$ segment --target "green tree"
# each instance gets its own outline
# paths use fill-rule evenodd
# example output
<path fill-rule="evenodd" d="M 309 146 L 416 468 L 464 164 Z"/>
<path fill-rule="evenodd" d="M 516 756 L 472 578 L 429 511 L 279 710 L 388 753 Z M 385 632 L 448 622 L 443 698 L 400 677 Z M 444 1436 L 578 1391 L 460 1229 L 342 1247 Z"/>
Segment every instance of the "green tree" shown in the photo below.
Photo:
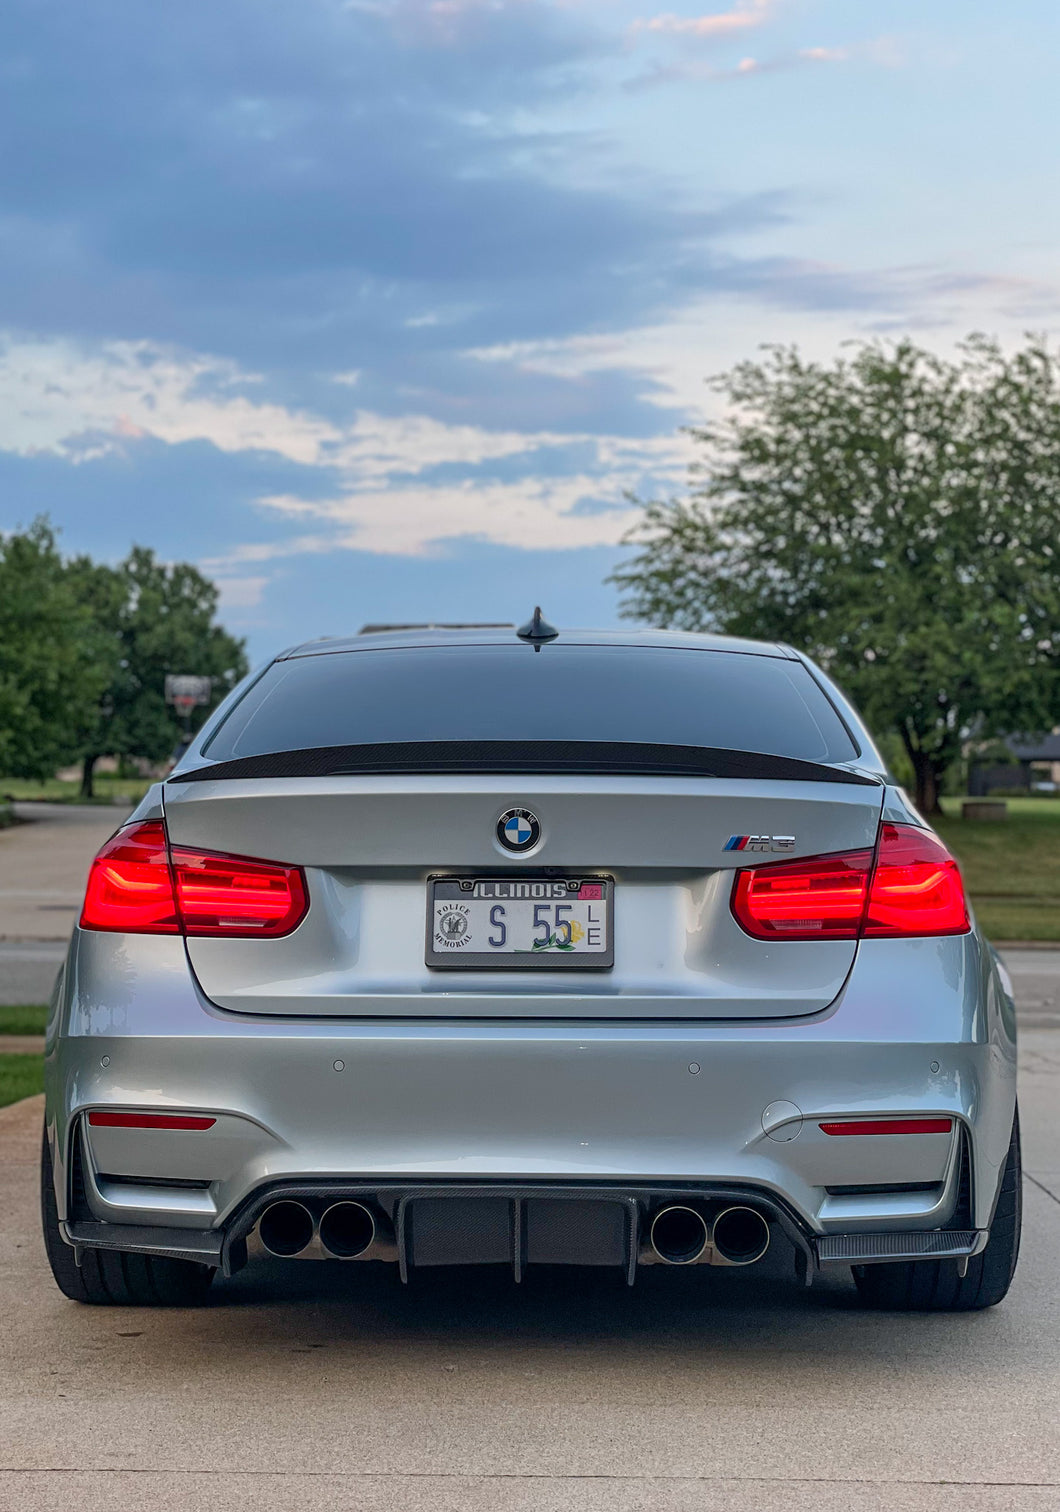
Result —
<path fill-rule="evenodd" d="M 53 775 L 57 768 L 80 757 L 87 732 L 95 722 L 96 711 L 111 672 L 110 646 L 90 606 L 82 598 L 75 575 L 60 555 L 53 530 L 42 517 L 27 530 L 0 537 L 0 772 L 6 775 L 41 779 Z"/>
<path fill-rule="evenodd" d="M 213 677 L 212 709 L 246 672 L 245 646 L 214 622 L 219 593 L 215 585 L 189 563 L 163 564 L 147 549 L 135 546 L 127 559 L 114 569 L 102 568 L 81 557 L 70 568 L 78 579 L 81 598 L 108 643 L 110 674 L 95 706 L 94 718 L 82 744 L 82 795 L 92 797 L 94 768 L 100 756 L 110 754 L 160 761 L 170 754 L 179 740 L 183 724 L 163 696 L 167 673 L 191 673 Z M 205 708 L 195 711 L 199 723 L 210 710 Z"/>
<path fill-rule="evenodd" d="M 711 381 L 728 405 L 723 419 L 690 432 L 702 448 L 687 498 L 649 504 L 628 539 L 639 550 L 613 577 L 623 594 L 622 614 L 665 626 L 714 630 L 791 642 L 813 655 L 845 686 L 875 728 L 898 733 L 914 772 L 917 805 L 927 814 L 938 810 L 939 781 L 967 738 L 1049 729 L 1060 717 L 1060 359 L 1036 339 L 1009 357 L 994 342 L 975 335 L 948 362 L 910 343 L 868 344 L 827 366 L 803 360 L 795 349 L 774 348 Z"/>

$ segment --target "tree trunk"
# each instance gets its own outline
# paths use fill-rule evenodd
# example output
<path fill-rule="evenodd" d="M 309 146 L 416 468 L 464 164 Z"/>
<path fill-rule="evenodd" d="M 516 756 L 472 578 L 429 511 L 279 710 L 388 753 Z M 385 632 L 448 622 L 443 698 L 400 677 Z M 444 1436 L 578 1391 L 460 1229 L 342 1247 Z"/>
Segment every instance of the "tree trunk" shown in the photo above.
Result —
<path fill-rule="evenodd" d="M 94 799 L 94 768 L 99 756 L 95 755 L 86 755 L 83 760 L 80 796 L 85 799 Z"/>
<path fill-rule="evenodd" d="M 923 752 L 910 751 L 915 777 L 915 805 L 922 815 L 929 817 L 940 814 L 942 810 L 939 795 L 940 780 L 944 769 Z"/>

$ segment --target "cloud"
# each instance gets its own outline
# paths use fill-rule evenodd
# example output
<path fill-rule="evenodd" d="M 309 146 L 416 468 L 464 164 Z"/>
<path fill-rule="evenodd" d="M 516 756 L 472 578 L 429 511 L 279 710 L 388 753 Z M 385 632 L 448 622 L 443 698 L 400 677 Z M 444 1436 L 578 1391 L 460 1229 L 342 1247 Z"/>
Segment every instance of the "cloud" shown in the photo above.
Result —
<path fill-rule="evenodd" d="M 744 0 L 729 11 L 695 17 L 666 13 L 635 21 L 631 29 L 633 33 L 642 32 L 700 38 L 726 37 L 759 27 L 770 19 L 776 8 L 777 0 Z"/>
<path fill-rule="evenodd" d="M 173 445 L 192 440 L 205 440 L 223 452 L 267 450 L 296 463 L 318 463 L 327 445 L 341 442 L 344 433 L 324 419 L 247 396 L 238 390 L 260 381 L 229 360 L 176 352 L 146 341 L 104 343 L 94 348 L 62 339 L 34 340 L 8 336 L 0 341 L 0 448 L 18 453 L 57 452 L 76 462 L 149 436 Z"/>
<path fill-rule="evenodd" d="M 718 66 L 697 58 L 668 65 L 658 65 L 634 76 L 625 83 L 627 91 L 634 92 L 666 84 L 690 81 L 715 82 L 756 75 L 786 72 L 807 64 L 838 63 L 846 61 L 852 55 L 848 49 L 831 47 L 814 46 L 781 53 L 764 60 L 747 55 L 731 66 Z"/>
<path fill-rule="evenodd" d="M 640 374 L 646 402 L 658 404 L 663 414 L 681 410 L 699 422 L 719 413 L 719 402 L 704 385 L 704 378 L 755 356 L 755 340 L 796 342 L 807 356 L 830 362 L 845 340 L 931 330 L 936 343 L 944 332 L 960 334 L 975 327 L 985 306 L 997 311 L 1015 332 L 1031 322 L 1055 321 L 1060 312 L 1060 284 L 982 273 L 963 274 L 928 264 L 893 268 L 853 270 L 804 259 L 762 259 L 745 287 L 743 265 L 730 268 L 731 282 L 722 293 L 691 300 L 661 321 L 609 336 L 523 342 L 475 352 L 474 357 L 486 366 L 494 363 L 542 374 L 573 385 L 602 380 L 616 372 Z M 668 492 L 660 466 L 659 496 Z M 768 312 L 762 321 L 752 312 L 764 306 Z M 651 488 L 635 489 L 643 497 Z"/>
<path fill-rule="evenodd" d="M 8 0 L 9 66 L 0 96 L 0 130 L 21 147 L 0 160 L 0 324 L 68 345 L 70 373 L 55 379 L 71 391 L 69 424 L 52 398 L 33 422 L 17 383 L 6 396 L 18 434 L 51 446 L 57 424 L 68 453 L 85 459 L 137 429 L 172 443 L 200 436 L 223 450 L 260 447 L 313 466 L 330 450 L 364 451 L 350 428 L 351 390 L 365 415 L 415 417 L 418 444 L 429 445 L 421 419 L 495 433 L 657 433 L 683 418 L 661 414 L 655 376 L 615 368 L 575 384 L 527 367 L 487 368 L 467 352 L 541 340 L 603 339 L 650 323 L 730 285 L 734 262 L 750 286 L 757 262 L 732 253 L 733 238 L 782 226 L 798 209 L 783 189 L 723 196 L 657 172 L 631 171 L 590 120 L 604 77 L 620 82 L 625 24 L 605 5 L 521 0 L 408 0 L 350 5 L 327 0 L 263 7 L 254 0 L 192 0 L 145 15 L 135 0 L 110 0 L 98 15 Z M 164 355 L 214 353 L 196 375 Z M 758 0 L 730 14 L 759 21 L 770 9 Z M 98 373 L 78 352 L 109 351 Z M 140 365 L 149 368 L 149 400 L 138 393 Z"/>
<path fill-rule="evenodd" d="M 0 350 L 0 449 L 27 457 L 48 453 L 82 465 L 112 453 L 132 458 L 143 444 L 208 445 L 223 453 L 267 453 L 316 474 L 314 492 L 258 495 L 258 507 L 291 519 L 328 524 L 327 534 L 253 544 L 211 561 L 225 579 L 230 602 L 248 606 L 266 581 L 231 575 L 232 567 L 297 553 L 341 547 L 394 554 L 421 553 L 437 543 L 465 536 L 516 547 L 547 542 L 556 549 L 615 543 L 625 527 L 624 493 L 651 478 L 673 478 L 684 469 L 686 446 L 678 439 L 570 432 L 493 430 L 470 424 L 449 424 L 424 414 L 385 415 L 358 408 L 342 423 L 256 397 L 257 375 L 243 373 L 229 361 L 138 344 L 113 343 L 91 352 L 64 342 L 8 341 Z M 591 467 L 589 472 L 571 470 L 574 458 Z M 496 469 L 505 467 L 517 474 L 505 479 Z"/>
<path fill-rule="evenodd" d="M 358 407 L 341 421 L 274 403 L 254 393 L 262 379 L 227 359 L 159 347 L 151 343 L 105 343 L 93 348 L 64 341 L 8 338 L 0 338 L 0 450 L 29 455 L 49 451 L 75 462 L 128 448 L 148 437 L 171 445 L 203 441 L 223 452 L 267 451 L 293 463 L 338 473 L 362 483 L 374 483 L 391 476 L 416 475 L 447 464 L 469 468 L 545 449 L 591 444 L 610 457 L 628 448 L 652 450 L 652 442 L 588 432 L 496 430 L 477 425 L 448 423 L 425 414 L 386 415 Z M 673 443 L 660 439 L 653 448 L 660 453 Z M 345 385 L 348 375 L 339 373 L 332 380 Z"/>
<path fill-rule="evenodd" d="M 878 267 L 857 243 L 807 225 L 809 200 L 772 177 L 784 155 L 759 150 L 791 117 L 769 118 L 767 75 L 846 62 L 892 67 L 904 58 L 900 41 L 769 32 L 797 10 L 771 0 L 475 0 L 184 0 L 175 7 L 111 0 L 89 7 L 6 0 L 0 133 L 19 150 L 0 155 L 0 374 L 0 473 L 5 524 L 51 508 L 73 548 L 118 558 L 138 538 L 167 554 L 209 561 L 224 581 L 226 612 L 269 618 L 298 574 L 304 612 L 318 613 L 317 578 L 340 586 L 354 570 L 366 600 L 401 573 L 411 599 L 439 600 L 430 563 L 478 560 L 522 585 L 525 565 L 538 560 L 573 586 L 575 557 L 605 571 L 629 512 L 624 493 L 661 494 L 680 483 L 687 454 L 677 426 L 703 414 L 702 376 L 749 352 L 760 336 L 840 339 L 854 331 L 1003 311 L 1056 309 L 1056 289 L 949 268 L 934 248 L 916 266 Z M 755 79 L 755 98 L 672 102 L 623 96 L 628 85 Z M 815 193 L 886 194 L 838 145 L 811 155 Z"/>
<path fill-rule="evenodd" d="M 861 63 L 876 68 L 895 69 L 906 63 L 906 46 L 896 37 L 887 35 L 840 45 L 813 45 L 785 48 L 766 57 L 746 56 L 733 63 L 718 65 L 701 56 L 691 55 L 683 45 L 674 63 L 658 62 L 626 79 L 624 87 L 630 93 L 662 84 L 687 81 L 713 82 L 746 76 L 786 72 L 810 63 Z M 779 0 L 749 0 L 749 4 L 715 16 L 689 17 L 667 14 L 634 23 L 632 31 L 682 39 L 731 35 L 737 38 L 744 31 L 764 24 L 773 17 Z"/>
<path fill-rule="evenodd" d="M 220 593 L 219 604 L 219 611 L 222 616 L 259 606 L 271 581 L 270 577 L 265 575 L 253 576 L 233 576 L 215 575 L 214 581 Z"/>
<path fill-rule="evenodd" d="M 798 56 L 803 59 L 808 61 L 841 62 L 846 60 L 850 55 L 847 49 L 834 47 L 830 48 L 817 46 L 799 49 Z"/>
<path fill-rule="evenodd" d="M 416 474 L 450 463 L 468 467 L 582 439 L 553 433 L 492 432 L 477 426 L 447 424 L 420 414 L 391 417 L 366 412 L 358 414 L 339 444 L 327 452 L 329 464 L 369 482 L 393 475 Z"/>
<path fill-rule="evenodd" d="M 562 7 L 545 0 L 389 0 L 388 4 L 374 0 L 354 0 L 349 9 L 385 19 L 397 40 L 408 46 L 468 51 L 477 49 L 485 39 L 509 28 L 518 28 L 521 34 L 529 26 L 536 38 L 538 48 L 547 55 L 550 38 L 554 47 L 563 32 Z M 569 34 L 565 43 L 559 43 L 559 56 L 568 57 L 571 45 Z"/>
<path fill-rule="evenodd" d="M 331 531 L 300 537 L 303 551 L 330 551 L 337 547 L 386 555 L 425 555 L 445 542 L 471 538 L 517 549 L 572 549 L 618 543 L 638 512 L 624 500 L 620 477 L 603 480 L 597 475 L 572 475 L 558 478 L 534 477 L 510 483 L 467 479 L 450 486 L 413 487 L 358 491 L 326 502 L 280 497 L 262 499 L 262 505 L 303 521 L 309 518 L 329 523 Z M 263 556 L 290 555 L 289 543 L 280 553 L 267 548 Z"/>
<path fill-rule="evenodd" d="M 424 374 L 451 365 L 438 390 L 447 396 L 476 370 L 458 364 L 466 346 L 624 326 L 661 311 L 690 285 L 709 286 L 716 240 L 747 226 L 757 203 L 750 197 L 685 197 L 658 174 L 624 172 L 597 131 L 545 124 L 554 104 L 567 112 L 594 98 L 600 70 L 621 48 L 621 30 L 601 24 L 601 9 L 518 0 L 509 3 L 337 5 L 327 0 L 263 7 L 254 0 L 194 1 L 145 13 L 136 0 L 112 0 L 96 15 L 12 0 L 5 9 L 8 67 L 0 97 L 0 132 L 20 147 L 0 160 L 0 325 L 84 340 L 143 340 L 223 353 L 246 369 L 282 373 L 293 388 L 324 372 L 358 372 L 368 405 L 397 407 L 399 385 L 424 386 Z M 460 27 L 459 45 L 438 42 L 438 27 Z"/>

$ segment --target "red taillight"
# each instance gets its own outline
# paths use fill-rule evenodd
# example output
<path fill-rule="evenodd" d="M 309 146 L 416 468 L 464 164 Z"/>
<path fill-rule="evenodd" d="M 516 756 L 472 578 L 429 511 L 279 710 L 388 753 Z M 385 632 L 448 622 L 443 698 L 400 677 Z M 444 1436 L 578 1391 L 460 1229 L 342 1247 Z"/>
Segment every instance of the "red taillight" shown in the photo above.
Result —
<path fill-rule="evenodd" d="M 307 912 L 307 896 L 301 869 L 174 847 L 171 853 L 181 916 L 188 936 L 223 935 L 261 936 L 274 937 L 292 933 Z"/>
<path fill-rule="evenodd" d="M 952 1118 L 936 1118 L 932 1119 L 886 1119 L 819 1123 L 819 1127 L 825 1134 L 833 1136 L 863 1136 L 931 1134 L 949 1134 L 952 1130 Z"/>
<path fill-rule="evenodd" d="M 204 1116 L 94 1111 L 88 1114 L 89 1126 L 140 1129 L 204 1131 L 214 1127 L 216 1118 Z"/>
<path fill-rule="evenodd" d="M 738 873 L 731 906 L 738 922 L 749 934 L 762 939 L 856 939 L 864 910 L 873 857 L 871 849 L 843 855 L 835 855 L 770 865 Z"/>
<path fill-rule="evenodd" d="M 169 868 L 165 830 L 162 822 L 146 822 L 120 831 L 103 845 L 91 866 L 80 923 L 82 929 L 148 933 L 178 934 L 180 930 L 172 876 Z"/>
<path fill-rule="evenodd" d="M 170 853 L 163 822 L 151 821 L 125 828 L 104 845 L 92 864 L 80 922 L 82 929 L 142 933 L 183 933 L 190 936 L 275 937 L 291 933 L 306 915 L 308 901 L 304 878 L 300 868 L 174 847 Z"/>
<path fill-rule="evenodd" d="M 971 928 L 958 865 L 935 836 L 914 826 L 883 824 L 876 853 L 865 851 L 772 864 L 738 873 L 732 896 L 732 911 L 743 929 L 756 938 L 797 940 L 924 936 L 966 933 Z"/>
<path fill-rule="evenodd" d="M 915 827 L 884 824 L 881 829 L 878 857 L 870 891 L 864 934 L 871 937 L 960 934 L 968 931 L 970 924 L 959 866 L 939 840 L 929 832 Z"/>

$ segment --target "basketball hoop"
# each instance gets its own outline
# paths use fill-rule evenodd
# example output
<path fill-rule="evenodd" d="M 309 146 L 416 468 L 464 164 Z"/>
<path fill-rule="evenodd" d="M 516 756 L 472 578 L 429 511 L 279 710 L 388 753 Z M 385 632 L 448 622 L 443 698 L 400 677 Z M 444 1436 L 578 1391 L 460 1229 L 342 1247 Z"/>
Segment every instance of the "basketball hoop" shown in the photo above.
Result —
<path fill-rule="evenodd" d="M 192 711 L 196 706 L 204 706 L 210 703 L 212 695 L 213 680 L 210 676 L 166 674 L 164 690 L 166 703 L 173 707 L 184 723 L 186 733 L 190 731 L 190 719 Z"/>

